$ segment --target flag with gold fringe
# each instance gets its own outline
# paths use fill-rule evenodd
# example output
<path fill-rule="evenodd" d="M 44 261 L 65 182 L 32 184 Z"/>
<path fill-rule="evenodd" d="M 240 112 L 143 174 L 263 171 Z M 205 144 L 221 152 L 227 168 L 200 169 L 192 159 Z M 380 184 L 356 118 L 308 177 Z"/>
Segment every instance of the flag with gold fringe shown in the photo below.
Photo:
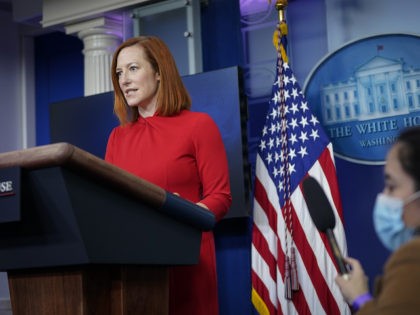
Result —
<path fill-rule="evenodd" d="M 313 223 L 303 196 L 301 185 L 304 178 L 309 175 L 317 179 L 323 188 L 334 210 L 336 221 L 334 232 L 339 246 L 346 257 L 347 250 L 342 215 L 341 203 L 336 175 L 332 145 L 323 130 L 317 117 L 313 114 L 289 65 L 286 52 L 287 26 L 284 21 L 278 25 L 276 44 L 278 53 L 275 80 L 272 90 L 272 96 L 259 143 L 256 163 L 254 192 L 253 213 L 252 247 L 251 251 L 252 303 L 260 315 L 287 314 L 350 314 L 349 308 L 334 281 L 338 271 L 332 252 L 325 234 L 318 231 Z"/>

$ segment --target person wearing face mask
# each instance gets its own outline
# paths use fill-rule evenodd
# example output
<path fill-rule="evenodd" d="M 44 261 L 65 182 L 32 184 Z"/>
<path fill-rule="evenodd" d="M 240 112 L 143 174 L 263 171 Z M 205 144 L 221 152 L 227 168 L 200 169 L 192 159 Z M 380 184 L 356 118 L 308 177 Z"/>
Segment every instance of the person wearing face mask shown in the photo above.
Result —
<path fill-rule="evenodd" d="M 153 36 L 141 36 L 127 39 L 116 50 L 113 57 L 111 68 L 112 81 L 114 89 L 114 111 L 121 124 L 114 128 L 109 137 L 106 150 L 105 160 L 115 165 L 211 211 L 215 214 L 216 220 L 220 220 L 227 212 L 232 202 L 229 179 L 227 156 L 220 132 L 216 124 L 208 114 L 190 111 L 191 99 L 183 83 L 169 49 L 161 39 Z M 218 300 L 215 243 L 212 231 L 202 233 L 199 264 L 190 266 L 174 266 L 169 269 L 169 315 L 179 315 L 218 315 Z"/>
<path fill-rule="evenodd" d="M 368 288 L 368 280 L 359 261 L 353 258 L 346 258 L 346 262 L 350 268 L 349 274 L 339 275 L 335 279 L 344 297 L 358 315 L 371 314 L 379 314 L 383 315 L 394 314 L 420 314 L 420 236 L 420 185 L 420 127 L 414 127 L 405 130 L 401 133 L 388 153 L 384 170 L 385 178 L 385 186 L 383 192 L 379 194 L 376 199 L 373 213 L 374 227 L 379 238 L 384 245 L 393 252 L 384 266 L 384 272 L 375 285 L 375 294 L 371 295 Z"/>

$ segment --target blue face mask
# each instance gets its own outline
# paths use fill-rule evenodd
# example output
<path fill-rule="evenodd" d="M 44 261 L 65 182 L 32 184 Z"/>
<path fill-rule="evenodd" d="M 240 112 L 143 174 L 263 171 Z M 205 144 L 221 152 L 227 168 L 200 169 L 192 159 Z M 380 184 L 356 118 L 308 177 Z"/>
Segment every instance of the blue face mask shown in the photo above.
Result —
<path fill-rule="evenodd" d="M 375 230 L 379 238 L 385 247 L 392 251 L 394 251 L 413 237 L 414 229 L 406 227 L 402 218 L 404 205 L 409 203 L 420 197 L 420 191 L 410 196 L 405 200 L 389 196 L 382 193 L 378 194 L 375 204 L 373 214 L 373 219 Z"/>

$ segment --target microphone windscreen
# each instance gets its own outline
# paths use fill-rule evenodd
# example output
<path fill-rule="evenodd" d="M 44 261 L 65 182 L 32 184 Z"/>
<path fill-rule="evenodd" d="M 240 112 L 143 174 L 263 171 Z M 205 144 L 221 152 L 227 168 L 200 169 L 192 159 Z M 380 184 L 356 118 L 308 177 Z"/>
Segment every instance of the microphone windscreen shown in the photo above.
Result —
<path fill-rule="evenodd" d="M 329 201 L 323 189 L 316 179 L 308 175 L 304 180 L 302 184 L 303 192 L 304 197 L 311 217 L 317 229 L 322 232 L 325 232 L 329 229 L 334 229 L 335 225 L 335 218 L 333 210 Z"/>

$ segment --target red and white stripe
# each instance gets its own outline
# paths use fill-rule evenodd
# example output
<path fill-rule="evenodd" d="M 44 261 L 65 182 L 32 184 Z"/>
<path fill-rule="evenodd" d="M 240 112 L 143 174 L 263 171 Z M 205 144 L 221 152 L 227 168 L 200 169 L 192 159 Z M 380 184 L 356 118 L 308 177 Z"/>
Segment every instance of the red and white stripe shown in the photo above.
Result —
<path fill-rule="evenodd" d="M 284 279 L 285 244 L 286 234 L 285 223 L 276 188 L 260 156 L 257 154 L 254 202 L 254 224 L 251 256 L 252 264 L 253 303 L 261 315 L 270 314 L 350 314 L 349 308 L 343 298 L 335 280 L 337 273 L 337 268 L 325 234 L 318 231 L 312 221 L 299 185 L 291 194 L 293 231 L 287 230 L 287 240 L 291 238 L 291 231 L 296 251 L 296 260 L 300 290 L 293 292 L 292 300 L 285 299 L 283 278 Z M 332 206 L 336 219 L 336 225 L 334 231 L 338 244 L 345 257 L 347 253 L 340 198 L 331 144 L 330 143 L 307 173 L 318 180 L 325 192 Z"/>

